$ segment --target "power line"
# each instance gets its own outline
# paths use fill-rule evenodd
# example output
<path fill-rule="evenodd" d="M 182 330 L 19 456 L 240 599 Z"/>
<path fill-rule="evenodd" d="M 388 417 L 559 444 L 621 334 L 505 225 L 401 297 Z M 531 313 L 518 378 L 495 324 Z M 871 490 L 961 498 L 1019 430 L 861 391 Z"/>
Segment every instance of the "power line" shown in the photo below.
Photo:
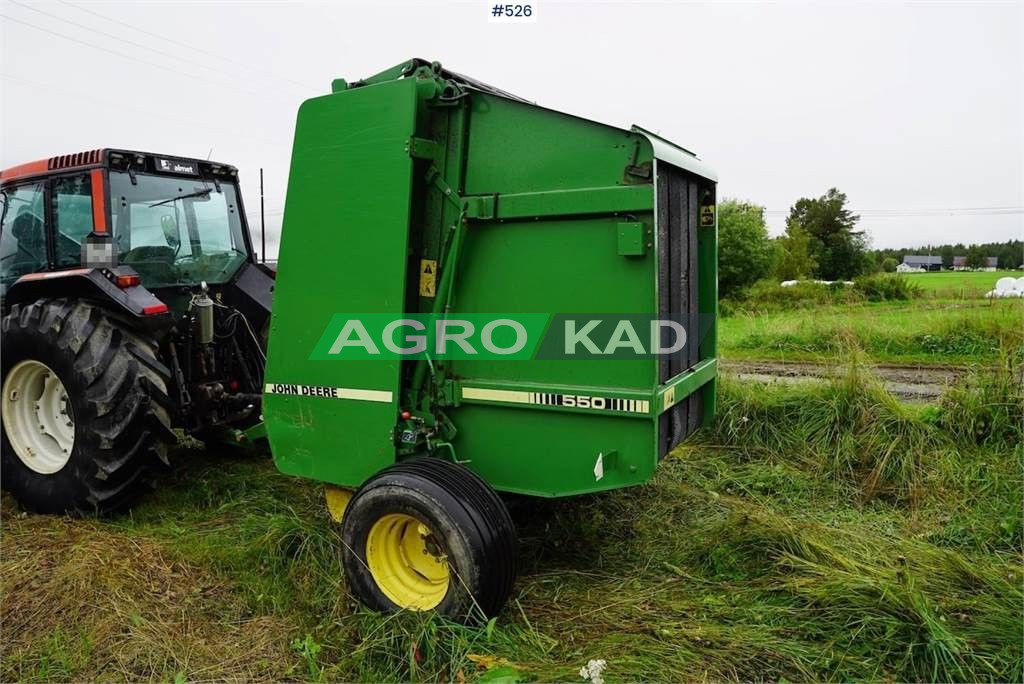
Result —
<path fill-rule="evenodd" d="M 173 59 L 227 76 L 230 80 L 225 82 L 231 85 L 235 84 L 237 75 L 225 71 L 221 69 L 176 55 L 172 53 L 165 52 L 144 44 L 124 38 L 115 34 L 105 32 L 37 8 L 17 0 L 7 0 L 26 9 L 51 18 L 115 40 L 120 43 L 124 43 Z"/>
<path fill-rule="evenodd" d="M 79 10 L 144 34 L 166 41 L 184 48 L 216 58 L 258 73 L 262 76 L 269 75 L 280 80 L 318 92 L 322 90 L 320 87 L 311 85 L 261 69 L 257 69 L 248 65 L 243 62 L 226 57 L 220 54 L 191 45 L 182 42 L 147 30 L 74 3 L 63 0 L 59 0 L 64 4 Z"/>
<path fill-rule="evenodd" d="M 212 127 L 209 121 L 184 118 L 176 114 L 172 114 L 139 108 L 131 104 L 124 105 L 111 103 L 112 102 L 54 85 L 37 81 L 20 78 L 0 72 L 0 78 L 64 94 L 84 100 L 93 102 L 105 107 L 119 111 L 127 110 L 146 115 L 195 126 L 201 126 L 204 130 L 215 129 L 218 127 Z M 233 134 L 275 147 L 288 148 L 288 142 L 267 139 L 232 130 Z M 219 128 L 220 131 L 229 131 L 225 128 Z"/>
<path fill-rule="evenodd" d="M 172 67 L 145 60 L 81 40 L 75 37 L 47 29 L 23 20 L 0 14 L 0 18 L 30 27 L 36 30 L 110 54 L 151 67 L 167 71 L 176 74 L 221 85 L 226 83 L 222 81 L 216 81 L 203 76 L 188 73 Z M 247 94 L 261 98 L 267 98 L 266 93 L 259 93 L 241 88 L 233 83 L 227 83 L 232 87 Z"/>

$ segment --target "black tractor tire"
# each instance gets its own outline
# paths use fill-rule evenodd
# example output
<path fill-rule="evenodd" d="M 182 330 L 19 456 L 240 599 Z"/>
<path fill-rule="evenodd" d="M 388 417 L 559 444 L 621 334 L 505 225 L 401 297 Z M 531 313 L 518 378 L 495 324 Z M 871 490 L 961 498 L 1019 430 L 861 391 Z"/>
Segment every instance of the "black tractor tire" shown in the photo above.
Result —
<path fill-rule="evenodd" d="M 22 361 L 31 360 L 47 365 L 64 385 L 74 420 L 74 439 L 68 460 L 58 471 L 45 475 L 27 466 L 15 452 L 4 425 L 0 439 L 0 481 L 24 509 L 39 513 L 106 514 L 125 508 L 140 494 L 151 489 L 152 474 L 161 462 L 167 465 L 167 446 L 176 439 L 171 427 L 172 404 L 167 393 L 171 372 L 157 358 L 157 344 L 132 331 L 129 324 L 96 305 L 64 299 L 13 305 L 0 324 L 2 332 L 2 377 L 6 391 L 9 371 Z"/>
<path fill-rule="evenodd" d="M 392 612 L 408 608 L 391 599 L 379 585 L 367 557 L 368 538 L 375 524 L 397 514 L 411 517 L 429 529 L 431 542 L 447 562 L 449 578 L 445 594 L 434 606 L 413 608 L 420 610 L 432 610 L 454 620 L 469 623 L 478 623 L 497 614 L 511 593 L 517 571 L 517 538 L 514 524 L 501 498 L 483 479 L 465 467 L 437 458 L 422 458 L 404 462 L 386 469 L 371 478 L 356 493 L 345 509 L 342 524 L 342 562 L 351 592 L 372 611 Z"/>

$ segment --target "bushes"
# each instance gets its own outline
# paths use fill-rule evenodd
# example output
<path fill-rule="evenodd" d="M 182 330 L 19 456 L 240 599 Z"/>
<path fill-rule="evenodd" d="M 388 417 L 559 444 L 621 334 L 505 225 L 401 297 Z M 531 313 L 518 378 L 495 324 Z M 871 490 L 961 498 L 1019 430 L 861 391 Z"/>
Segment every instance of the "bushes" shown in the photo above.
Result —
<path fill-rule="evenodd" d="M 736 293 L 732 299 L 724 300 L 720 309 L 721 315 L 732 315 L 736 313 L 765 313 L 784 310 L 804 309 L 827 305 L 841 305 L 868 302 L 907 300 L 920 297 L 923 289 L 900 276 L 884 275 L 858 277 L 851 286 L 839 281 L 829 284 L 812 281 L 802 281 L 790 286 L 784 287 L 773 281 L 760 281 L 747 291 Z"/>
<path fill-rule="evenodd" d="M 850 292 L 848 287 L 842 284 L 825 285 L 811 281 L 800 282 L 788 287 L 781 287 L 777 282 L 764 280 L 757 283 L 749 290 L 745 292 L 744 298 L 731 300 L 721 310 L 724 316 L 739 312 L 752 313 L 763 313 L 784 310 L 813 308 L 821 305 L 851 303 L 857 302 L 861 299 Z"/>
<path fill-rule="evenodd" d="M 919 298 L 923 291 L 921 287 L 898 275 L 894 276 L 888 275 L 874 275 L 872 276 L 862 276 L 855 279 L 853 288 L 866 299 L 865 300 L 873 302 L 881 301 L 904 300 Z"/>

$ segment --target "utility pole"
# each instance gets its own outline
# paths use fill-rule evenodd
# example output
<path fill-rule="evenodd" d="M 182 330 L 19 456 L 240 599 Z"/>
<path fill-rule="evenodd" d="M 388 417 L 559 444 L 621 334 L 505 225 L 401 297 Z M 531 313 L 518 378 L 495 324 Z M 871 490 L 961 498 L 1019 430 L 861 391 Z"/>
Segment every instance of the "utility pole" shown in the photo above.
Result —
<path fill-rule="evenodd" d="M 263 169 L 261 166 L 260 171 L 260 207 L 261 229 L 261 262 L 266 265 L 266 252 L 265 229 L 264 193 L 264 176 Z"/>

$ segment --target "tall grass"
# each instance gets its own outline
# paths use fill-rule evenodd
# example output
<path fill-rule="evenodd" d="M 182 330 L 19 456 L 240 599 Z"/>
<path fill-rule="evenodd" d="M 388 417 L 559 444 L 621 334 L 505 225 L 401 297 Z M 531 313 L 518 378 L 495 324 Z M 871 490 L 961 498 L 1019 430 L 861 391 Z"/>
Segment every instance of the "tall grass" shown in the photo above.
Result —
<path fill-rule="evenodd" d="M 789 386 L 767 393 L 759 385 L 725 381 L 723 391 L 731 399 L 722 403 L 721 414 L 714 429 L 703 438 L 710 443 L 726 445 L 744 452 L 767 452 L 783 454 L 820 475 L 856 482 L 865 498 L 882 495 L 913 504 L 928 480 L 947 481 L 953 474 L 950 463 L 953 446 L 935 427 L 919 419 L 915 410 L 902 404 L 888 393 L 864 368 L 861 361 L 855 361 L 837 380 L 821 386 Z"/>

